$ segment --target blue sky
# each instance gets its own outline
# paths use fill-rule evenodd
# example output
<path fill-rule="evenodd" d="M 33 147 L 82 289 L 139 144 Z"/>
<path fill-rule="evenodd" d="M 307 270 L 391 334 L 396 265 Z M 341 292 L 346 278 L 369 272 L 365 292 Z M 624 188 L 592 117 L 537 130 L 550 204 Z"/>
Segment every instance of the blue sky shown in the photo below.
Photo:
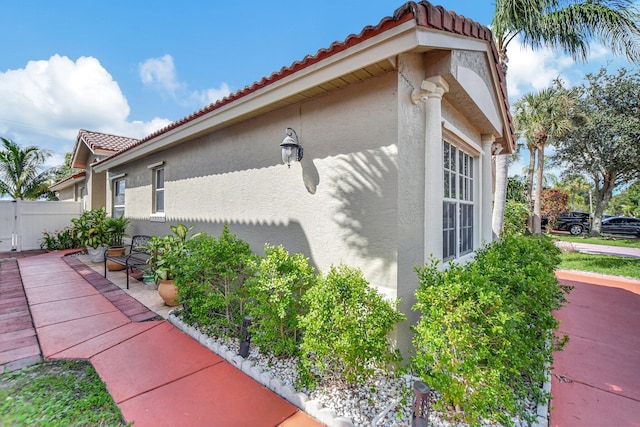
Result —
<path fill-rule="evenodd" d="M 137 137 L 141 137 L 212 102 L 319 50 L 391 15 L 404 2 L 384 0 L 324 0 L 320 2 L 278 1 L 269 3 L 250 0 L 235 2 L 185 0 L 181 2 L 114 0 L 103 2 L 80 0 L 47 1 L 25 0 L 4 3 L 2 9 L 2 34 L 0 47 L 0 135 L 23 145 L 35 145 L 53 151 L 49 166 L 62 164 L 64 153 L 71 151 L 79 128 Z M 558 75 L 569 84 L 578 84 L 586 72 L 595 71 L 601 66 L 637 68 L 623 59 L 614 59 L 598 45 L 592 46 L 592 56 L 587 64 L 576 64 L 569 58 L 551 51 L 528 52 L 514 42 L 509 49 L 510 62 L 508 85 L 511 103 L 526 92 L 547 87 Z M 433 3 L 489 26 L 493 12 L 493 0 L 443 1 Z M 521 164 L 512 166 L 512 173 L 520 173 Z"/>

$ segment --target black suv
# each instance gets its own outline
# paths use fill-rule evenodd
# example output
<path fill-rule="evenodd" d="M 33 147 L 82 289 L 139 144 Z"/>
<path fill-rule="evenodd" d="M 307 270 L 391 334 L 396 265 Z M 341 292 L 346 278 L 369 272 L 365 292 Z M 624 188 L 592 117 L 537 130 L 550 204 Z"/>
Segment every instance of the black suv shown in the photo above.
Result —
<path fill-rule="evenodd" d="M 556 221 L 554 229 L 556 230 L 567 231 L 573 235 L 579 235 L 586 231 L 590 231 L 591 222 L 590 213 L 573 211 L 561 215 Z M 541 220 L 542 228 L 545 228 L 548 222 L 548 218 L 544 215 Z"/>

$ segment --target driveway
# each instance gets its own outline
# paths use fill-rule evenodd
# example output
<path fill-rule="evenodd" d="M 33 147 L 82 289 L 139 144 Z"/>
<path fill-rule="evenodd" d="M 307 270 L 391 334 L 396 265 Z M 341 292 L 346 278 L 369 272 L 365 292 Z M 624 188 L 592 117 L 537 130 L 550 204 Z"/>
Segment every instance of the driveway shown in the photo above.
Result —
<path fill-rule="evenodd" d="M 580 243 L 557 241 L 554 243 L 560 248 L 564 250 L 574 250 L 580 252 L 592 254 L 611 255 L 640 258 L 640 249 L 636 248 L 631 248 L 612 246 L 594 244 Z"/>
<path fill-rule="evenodd" d="M 552 380 L 552 408 L 549 426 L 553 427 L 596 426 L 622 426 L 627 427 L 640 426 L 640 337 L 640 281 L 611 276 L 572 271 L 560 270 L 556 273 L 559 280 L 574 287 L 568 298 L 568 303 L 554 314 L 560 322 L 559 333 L 569 335 L 569 341 L 563 351 L 555 353 Z"/>

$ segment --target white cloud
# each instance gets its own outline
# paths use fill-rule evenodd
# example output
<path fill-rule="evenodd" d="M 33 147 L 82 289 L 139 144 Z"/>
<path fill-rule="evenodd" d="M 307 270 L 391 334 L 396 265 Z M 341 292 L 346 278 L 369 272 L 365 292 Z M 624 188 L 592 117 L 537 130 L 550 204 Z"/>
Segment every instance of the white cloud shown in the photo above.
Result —
<path fill-rule="evenodd" d="M 195 103 L 202 105 L 207 105 L 215 102 L 222 99 L 227 96 L 231 93 L 229 86 L 225 83 L 222 83 L 219 88 L 215 88 L 207 89 L 200 91 L 192 92 L 190 99 Z"/>
<path fill-rule="evenodd" d="M 509 58 L 507 77 L 508 94 L 512 102 L 517 99 L 527 92 L 540 90 L 550 86 L 555 78 L 560 77 L 565 84 L 572 86 L 568 78 L 568 71 L 576 65 L 571 57 L 546 48 L 534 50 L 523 47 L 518 39 L 514 39 L 509 45 L 507 51 Z"/>
<path fill-rule="evenodd" d="M 47 167 L 58 165 L 64 163 L 64 154 L 72 150 L 78 132 L 81 128 L 137 138 L 141 138 L 170 123 L 167 119 L 155 118 L 149 122 L 129 121 L 130 107 L 118 84 L 95 57 L 81 57 L 74 61 L 67 57 L 55 54 L 47 60 L 29 61 L 24 68 L 0 72 L 0 136 L 11 139 L 22 146 L 34 145 L 52 152 L 52 156 L 46 162 Z"/>
<path fill-rule="evenodd" d="M 158 58 L 149 58 L 139 65 L 139 72 L 142 83 L 146 86 L 154 89 L 158 91 L 163 95 L 168 95 L 181 106 L 186 107 L 201 107 L 215 102 L 230 94 L 230 88 L 226 83 L 222 82 L 219 88 L 211 88 L 198 91 L 188 91 L 186 83 L 179 81 L 173 58 L 170 54 L 166 54 Z"/>
<path fill-rule="evenodd" d="M 127 130 L 124 135 L 133 137 L 137 138 L 141 138 L 169 125 L 173 121 L 166 119 L 157 117 L 148 122 L 136 121 L 127 123 L 125 127 Z"/>
<path fill-rule="evenodd" d="M 175 98 L 176 92 L 184 88 L 184 85 L 178 81 L 175 66 L 171 55 L 166 54 L 159 58 L 150 58 L 141 63 L 139 67 L 140 76 L 143 83 L 147 86 L 158 88 L 163 92 L 165 92 Z"/>
<path fill-rule="evenodd" d="M 0 74 L 0 91 L 3 100 L 0 104 L 0 119 L 17 133 L 30 133 L 41 134 L 55 138 L 73 139 L 80 128 L 98 129 L 106 126 L 115 127 L 119 124 L 125 122 L 130 111 L 129 106 L 118 85 L 96 59 L 91 57 L 81 57 L 75 62 L 65 56 L 55 55 L 47 60 L 29 61 L 24 69 L 12 70 Z"/>

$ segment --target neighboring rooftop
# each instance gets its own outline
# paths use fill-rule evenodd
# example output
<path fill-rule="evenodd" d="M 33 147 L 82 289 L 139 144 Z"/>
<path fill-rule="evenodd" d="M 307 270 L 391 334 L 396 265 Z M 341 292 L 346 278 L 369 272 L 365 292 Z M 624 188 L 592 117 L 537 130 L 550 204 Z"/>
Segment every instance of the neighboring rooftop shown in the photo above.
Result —
<path fill-rule="evenodd" d="M 74 156 L 71 163 L 73 168 L 87 169 L 86 161 L 89 153 L 90 152 L 97 156 L 105 158 L 122 151 L 130 147 L 138 144 L 140 140 L 133 138 L 80 129 L 77 136 L 75 145 L 73 150 Z M 85 149 L 79 149 L 84 145 Z"/>
<path fill-rule="evenodd" d="M 58 191 L 68 187 L 81 180 L 84 180 L 86 176 L 86 171 L 81 171 L 67 177 L 51 185 L 49 188 L 50 191 Z"/>

